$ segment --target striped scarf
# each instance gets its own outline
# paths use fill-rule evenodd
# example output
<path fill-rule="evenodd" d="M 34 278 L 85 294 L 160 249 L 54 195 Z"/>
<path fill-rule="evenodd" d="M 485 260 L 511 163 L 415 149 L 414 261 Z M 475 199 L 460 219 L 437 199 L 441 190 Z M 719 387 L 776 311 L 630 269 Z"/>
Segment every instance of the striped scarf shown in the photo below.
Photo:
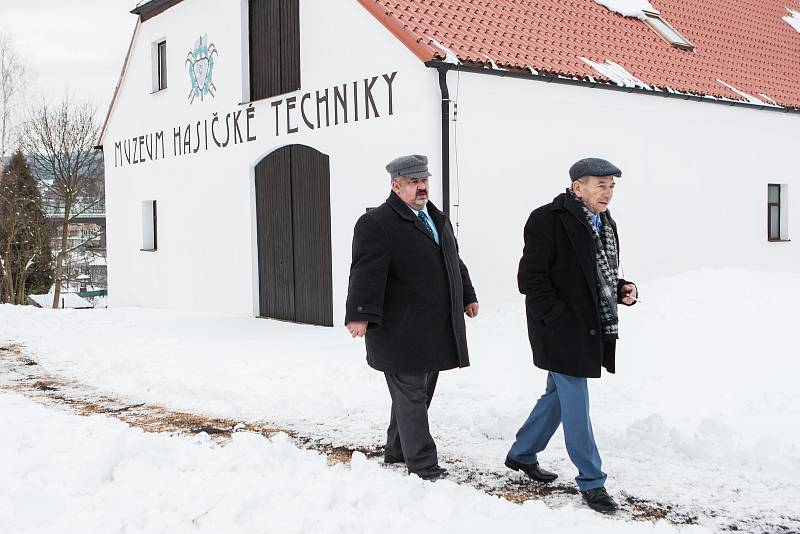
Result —
<path fill-rule="evenodd" d="M 616 338 L 618 334 L 618 275 L 619 263 L 616 239 L 606 213 L 601 214 L 603 238 L 595 231 L 590 212 L 571 190 L 567 191 L 577 200 L 582 209 L 593 236 L 595 248 L 597 279 L 597 289 L 600 315 L 603 337 L 611 337 Z"/>

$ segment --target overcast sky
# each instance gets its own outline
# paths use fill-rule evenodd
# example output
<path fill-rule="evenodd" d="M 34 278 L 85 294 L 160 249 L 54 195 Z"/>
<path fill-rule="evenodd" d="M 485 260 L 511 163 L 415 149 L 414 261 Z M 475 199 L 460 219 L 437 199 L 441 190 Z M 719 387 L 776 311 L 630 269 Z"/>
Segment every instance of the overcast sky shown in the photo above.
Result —
<path fill-rule="evenodd" d="M 89 100 L 97 109 L 98 121 L 103 119 L 113 93 L 136 21 L 136 16 L 128 12 L 137 4 L 136 0 L 0 0 L 0 31 L 13 39 L 17 53 L 25 60 L 29 71 L 31 84 L 28 93 L 32 104 L 44 93 L 48 99 L 60 99 L 67 87 L 74 98 Z"/>

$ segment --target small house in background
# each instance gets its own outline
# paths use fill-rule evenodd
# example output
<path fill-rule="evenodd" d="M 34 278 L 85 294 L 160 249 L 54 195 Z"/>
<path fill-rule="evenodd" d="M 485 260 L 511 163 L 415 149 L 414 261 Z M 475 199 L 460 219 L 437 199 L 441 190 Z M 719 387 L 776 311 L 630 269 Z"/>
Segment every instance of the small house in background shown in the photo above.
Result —
<path fill-rule="evenodd" d="M 91 286 L 98 287 L 107 287 L 107 264 L 105 256 L 101 255 L 96 255 L 88 258 L 86 265 L 89 278 L 88 282 Z"/>
<path fill-rule="evenodd" d="M 76 293 L 68 292 L 62 292 L 58 308 L 86 309 L 95 308 L 93 304 Z M 54 293 L 38 295 L 29 295 L 27 299 L 27 304 L 40 308 L 53 308 L 53 303 Z"/>
<path fill-rule="evenodd" d="M 482 304 L 517 301 L 516 270 L 522 247 L 522 228 L 530 211 L 568 187 L 567 169 L 578 158 L 599 155 L 623 168 L 612 209 L 621 229 L 623 275 L 640 281 L 705 267 L 798 271 L 800 252 L 790 239 L 800 228 L 800 210 L 790 209 L 791 193 L 800 181 L 796 155 L 800 141 L 800 35 L 785 1 L 655 0 L 628 11 L 613 0 L 482 2 L 470 0 L 244 0 L 223 3 L 211 0 L 150 0 L 133 9 L 137 24 L 101 137 L 106 167 L 109 284 L 114 288 L 110 304 L 210 310 L 330 326 L 341 322 L 347 288 L 353 223 L 365 210 L 382 202 L 390 190 L 384 164 L 398 155 L 416 153 L 429 155 L 434 202 L 450 215 Z"/>

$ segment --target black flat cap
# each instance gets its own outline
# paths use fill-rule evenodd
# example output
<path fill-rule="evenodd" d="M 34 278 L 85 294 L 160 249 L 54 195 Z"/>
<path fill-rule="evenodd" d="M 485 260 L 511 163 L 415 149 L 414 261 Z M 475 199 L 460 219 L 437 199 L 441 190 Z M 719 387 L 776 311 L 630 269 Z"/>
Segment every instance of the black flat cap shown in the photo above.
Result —
<path fill-rule="evenodd" d="M 403 176 L 410 178 L 425 178 L 431 176 L 428 170 L 428 158 L 423 155 L 409 155 L 396 158 L 387 164 L 385 168 L 389 173 L 392 179 Z"/>
<path fill-rule="evenodd" d="M 586 176 L 610 176 L 621 177 L 622 173 L 620 169 L 605 159 L 589 157 L 579 160 L 570 167 L 569 174 L 572 182 Z"/>

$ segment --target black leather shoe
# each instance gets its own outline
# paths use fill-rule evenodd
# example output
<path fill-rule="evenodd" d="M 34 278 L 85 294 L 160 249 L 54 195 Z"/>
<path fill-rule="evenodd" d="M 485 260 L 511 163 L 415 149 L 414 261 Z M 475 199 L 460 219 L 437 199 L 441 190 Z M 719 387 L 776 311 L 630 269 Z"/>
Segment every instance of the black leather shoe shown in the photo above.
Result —
<path fill-rule="evenodd" d="M 405 459 L 402 457 L 397 457 L 392 455 L 386 454 L 384 456 L 384 464 L 386 464 L 405 463 Z"/>
<path fill-rule="evenodd" d="M 604 487 L 601 487 L 585 491 L 581 491 L 584 500 L 591 509 L 603 513 L 613 513 L 618 509 L 618 505 L 608 493 Z"/>
<path fill-rule="evenodd" d="M 514 460 L 509 457 L 507 457 L 505 461 L 505 466 L 515 471 L 521 471 L 535 481 L 547 483 L 547 482 L 551 482 L 556 479 L 558 475 L 540 468 L 538 462 L 534 464 L 523 464 Z"/>
<path fill-rule="evenodd" d="M 435 481 L 440 479 L 449 476 L 449 472 L 445 469 L 437 465 L 432 467 L 421 471 L 411 472 L 410 470 L 409 474 L 416 474 L 420 478 L 427 481 Z"/>

